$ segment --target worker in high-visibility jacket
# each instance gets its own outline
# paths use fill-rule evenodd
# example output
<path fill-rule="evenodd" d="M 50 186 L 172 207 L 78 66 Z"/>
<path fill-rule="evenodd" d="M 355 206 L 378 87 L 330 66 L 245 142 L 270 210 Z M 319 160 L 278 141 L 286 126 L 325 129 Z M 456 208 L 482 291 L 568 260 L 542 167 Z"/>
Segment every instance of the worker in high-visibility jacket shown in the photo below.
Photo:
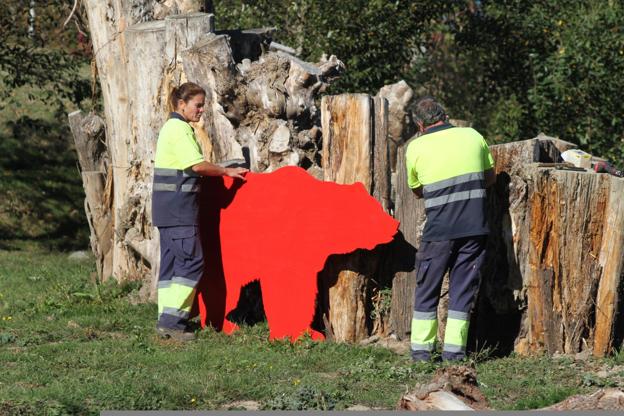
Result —
<path fill-rule="evenodd" d="M 203 272 L 204 263 L 198 227 L 198 201 L 199 181 L 202 176 L 227 176 L 244 180 L 245 168 L 226 168 L 207 162 L 203 156 L 190 122 L 198 122 L 204 110 L 206 91 L 196 84 L 187 82 L 172 90 L 169 99 L 170 106 L 173 111 L 159 133 L 155 158 L 152 207 L 153 225 L 158 228 L 160 237 L 160 268 L 158 286 L 158 313 L 157 332 L 162 336 L 185 341 L 195 339 L 195 334 L 188 327 L 189 316 L 196 292 L 196 288 Z"/>
<path fill-rule="evenodd" d="M 470 315 L 480 285 L 480 271 L 484 258 L 488 228 L 486 212 L 486 188 L 495 183 L 494 162 L 484 138 L 475 129 L 455 127 L 449 123 L 444 108 L 432 98 L 427 97 L 418 101 L 413 108 L 413 116 L 421 134 L 409 143 L 406 153 L 408 184 L 418 198 L 424 198 L 426 221 L 420 246 L 416 255 L 416 284 L 414 308 L 411 329 L 411 353 L 414 361 L 429 361 L 435 348 L 438 325 L 437 312 L 443 277 L 449 270 L 449 303 L 442 355 L 442 360 L 461 360 L 465 357 Z"/>

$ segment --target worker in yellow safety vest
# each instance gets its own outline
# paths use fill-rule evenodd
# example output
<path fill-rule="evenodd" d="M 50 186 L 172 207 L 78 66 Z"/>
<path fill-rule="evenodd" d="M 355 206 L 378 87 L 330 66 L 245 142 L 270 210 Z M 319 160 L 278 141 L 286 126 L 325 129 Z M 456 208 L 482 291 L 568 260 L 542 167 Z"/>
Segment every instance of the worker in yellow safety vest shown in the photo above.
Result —
<path fill-rule="evenodd" d="M 426 217 L 421 243 L 416 256 L 416 288 L 411 333 L 411 354 L 414 361 L 429 361 L 435 348 L 438 324 L 437 311 L 443 277 L 449 270 L 449 303 L 442 355 L 442 360 L 460 360 L 465 358 L 470 316 L 480 283 L 480 271 L 484 258 L 488 228 L 486 212 L 486 188 L 495 183 L 494 162 L 488 146 L 482 136 L 475 129 L 455 127 L 448 122 L 448 117 L 443 107 L 432 98 L 427 97 L 414 104 L 413 115 L 421 135 L 409 143 L 406 154 L 408 184 L 418 198 L 424 198 Z"/>
<path fill-rule="evenodd" d="M 199 181 L 202 176 L 227 176 L 243 180 L 247 169 L 239 167 L 225 168 L 205 160 L 190 123 L 199 121 L 204 111 L 206 93 L 204 89 L 195 83 L 187 82 L 172 90 L 169 99 L 170 106 L 173 111 L 159 133 L 155 158 L 152 207 L 153 225 L 158 228 L 160 237 L 160 268 L 158 286 L 158 311 L 157 332 L 163 337 L 185 341 L 194 339 L 196 334 L 188 328 L 188 318 L 195 298 L 196 288 L 203 272 L 204 261 L 198 229 L 198 203 Z"/>

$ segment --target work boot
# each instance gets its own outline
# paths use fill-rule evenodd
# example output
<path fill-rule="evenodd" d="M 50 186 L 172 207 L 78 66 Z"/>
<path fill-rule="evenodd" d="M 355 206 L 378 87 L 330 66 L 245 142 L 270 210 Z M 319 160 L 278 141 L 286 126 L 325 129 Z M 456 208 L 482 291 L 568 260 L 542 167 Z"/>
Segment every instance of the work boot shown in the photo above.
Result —
<path fill-rule="evenodd" d="M 191 332 L 186 330 L 172 329 L 174 328 L 157 327 L 157 332 L 160 337 L 166 339 L 172 339 L 176 341 L 182 342 L 186 342 L 195 340 L 196 336 L 194 332 Z"/>
<path fill-rule="evenodd" d="M 442 356 L 442 360 L 446 362 L 461 362 L 466 360 L 467 359 L 466 354 L 462 352 L 456 353 L 443 351 Z"/>
<path fill-rule="evenodd" d="M 413 362 L 430 362 L 432 361 L 432 357 L 430 352 L 426 351 L 413 351 L 412 349 L 411 353 L 411 357 Z"/>

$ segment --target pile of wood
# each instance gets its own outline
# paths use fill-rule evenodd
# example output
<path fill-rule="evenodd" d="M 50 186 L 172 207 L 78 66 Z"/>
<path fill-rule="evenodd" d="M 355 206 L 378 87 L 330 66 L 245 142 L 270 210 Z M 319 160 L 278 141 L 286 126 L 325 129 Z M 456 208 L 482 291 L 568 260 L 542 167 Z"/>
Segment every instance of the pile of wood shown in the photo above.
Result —
<path fill-rule="evenodd" d="M 465 366 L 452 366 L 438 369 L 430 383 L 416 386 L 411 392 L 402 396 L 397 406 L 397 410 L 423 411 L 438 410 L 489 410 L 489 405 L 485 397 L 478 387 L 475 368 Z"/>

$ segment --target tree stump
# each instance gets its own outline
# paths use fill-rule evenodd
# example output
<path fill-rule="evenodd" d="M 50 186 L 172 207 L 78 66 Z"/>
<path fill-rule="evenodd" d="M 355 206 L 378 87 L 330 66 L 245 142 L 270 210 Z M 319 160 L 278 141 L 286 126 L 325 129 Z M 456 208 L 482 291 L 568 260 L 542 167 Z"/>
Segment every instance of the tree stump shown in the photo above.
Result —
<path fill-rule="evenodd" d="M 540 167 L 538 162 L 558 162 L 560 151 L 570 147 L 569 143 L 542 136 L 536 139 L 490 147 L 496 162 L 497 183 L 488 198 L 491 230 L 476 321 L 476 341 L 481 345 L 498 346 L 502 352 L 534 353 L 539 352 L 572 354 L 588 349 L 598 356 L 607 354 L 621 335 L 616 321 L 623 263 L 624 229 L 621 192 L 624 180 L 601 174 L 561 170 L 551 167 Z"/>

